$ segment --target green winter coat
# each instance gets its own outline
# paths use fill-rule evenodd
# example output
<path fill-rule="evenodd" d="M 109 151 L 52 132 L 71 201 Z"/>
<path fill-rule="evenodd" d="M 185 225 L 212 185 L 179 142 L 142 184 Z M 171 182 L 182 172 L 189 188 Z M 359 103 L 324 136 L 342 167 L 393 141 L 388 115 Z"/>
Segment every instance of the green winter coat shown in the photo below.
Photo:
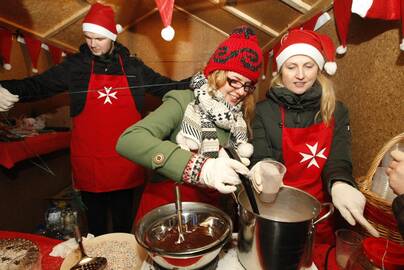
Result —
<path fill-rule="evenodd" d="M 256 109 L 256 115 L 253 124 L 253 140 L 254 152 L 251 161 L 252 165 L 265 158 L 271 158 L 283 162 L 282 145 L 282 131 L 280 106 L 285 107 L 285 126 L 291 128 L 304 128 L 320 122 L 322 118 L 315 120 L 316 116 L 320 109 L 320 103 L 322 91 L 319 84 L 315 84 L 312 88 L 305 93 L 299 96 L 284 88 L 274 88 L 268 92 L 268 99 L 257 104 Z M 332 184 L 334 180 L 341 180 L 356 186 L 352 173 L 351 146 L 351 135 L 348 110 L 342 102 L 337 102 L 334 114 L 335 123 L 330 154 L 322 173 L 322 178 L 329 193 Z"/>
<path fill-rule="evenodd" d="M 185 168 L 192 155 L 190 151 L 182 150 L 175 140 L 177 134 L 180 130 L 182 121 L 187 105 L 194 100 L 194 95 L 192 91 L 185 90 L 172 90 L 163 97 L 163 103 L 154 111 L 149 114 L 143 119 L 130 127 L 120 136 L 116 147 L 116 151 L 128 159 L 147 168 L 154 170 L 158 174 L 176 181 L 182 181 L 182 175 Z M 217 133 L 219 141 L 221 145 L 226 145 L 230 132 L 217 128 Z M 158 177 L 153 177 L 152 181 L 157 181 Z"/>

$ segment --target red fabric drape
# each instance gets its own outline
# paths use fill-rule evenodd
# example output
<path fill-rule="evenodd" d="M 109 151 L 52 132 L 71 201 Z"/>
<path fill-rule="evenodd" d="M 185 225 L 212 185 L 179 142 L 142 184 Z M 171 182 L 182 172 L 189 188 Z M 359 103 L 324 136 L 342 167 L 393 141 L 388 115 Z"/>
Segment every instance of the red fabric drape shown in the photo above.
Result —
<path fill-rule="evenodd" d="M 3 64 L 10 64 L 10 59 L 12 44 L 12 33 L 6 29 L 0 28 L 0 56 L 1 56 L 3 60 Z"/>

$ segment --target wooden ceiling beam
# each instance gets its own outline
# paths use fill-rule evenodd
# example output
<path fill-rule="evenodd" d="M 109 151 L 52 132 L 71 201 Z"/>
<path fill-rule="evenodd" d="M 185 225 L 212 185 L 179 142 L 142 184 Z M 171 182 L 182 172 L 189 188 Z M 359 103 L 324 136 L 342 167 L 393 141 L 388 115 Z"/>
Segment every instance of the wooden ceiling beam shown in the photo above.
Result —
<path fill-rule="evenodd" d="M 298 17 L 290 23 L 281 31 L 279 36 L 273 39 L 262 47 L 262 51 L 270 50 L 277 44 L 282 37 L 289 29 L 300 26 L 301 25 L 309 19 L 317 14 L 321 12 L 325 12 L 332 8 L 333 2 L 332 4 L 332 0 L 319 0 L 318 2 L 313 5 L 311 10 L 308 12 Z"/>
<path fill-rule="evenodd" d="M 37 37 L 42 39 L 43 38 L 42 34 L 38 32 L 33 30 L 33 29 L 25 27 L 24 26 L 13 21 L 8 20 L 1 17 L 0 18 L 0 23 L 2 23 L 8 27 L 6 28 L 12 28 L 17 30 L 17 29 L 30 34 Z"/>
<path fill-rule="evenodd" d="M 281 1 L 295 9 L 300 12 L 304 14 L 311 10 L 312 8 L 312 6 L 306 3 L 301 0 L 281 0 Z"/>
<path fill-rule="evenodd" d="M 83 18 L 86 15 L 90 8 L 90 6 L 88 6 L 84 8 L 75 13 L 71 16 L 63 20 L 47 31 L 43 34 L 43 38 L 48 38 L 55 35 L 56 34 L 73 24 L 78 20 Z"/>
<path fill-rule="evenodd" d="M 257 28 L 269 35 L 273 37 L 275 37 L 279 36 L 279 32 L 268 26 L 259 21 L 243 12 L 238 9 L 231 6 L 222 6 L 221 8 L 225 10 L 231 14 L 235 16 L 249 24 L 252 25 Z"/>
<path fill-rule="evenodd" d="M 183 8 L 177 5 L 174 5 L 174 6 L 177 10 L 182 12 L 186 14 L 192 18 L 205 25 L 213 29 L 227 37 L 230 35 L 225 31 L 212 24 L 201 18 L 195 15 Z"/>

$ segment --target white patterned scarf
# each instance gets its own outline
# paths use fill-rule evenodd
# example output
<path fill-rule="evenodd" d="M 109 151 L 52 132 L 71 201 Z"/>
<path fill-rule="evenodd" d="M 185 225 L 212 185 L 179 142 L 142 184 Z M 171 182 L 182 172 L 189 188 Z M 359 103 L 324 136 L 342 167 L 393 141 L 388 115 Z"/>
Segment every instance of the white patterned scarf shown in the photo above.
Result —
<path fill-rule="evenodd" d="M 247 125 L 243 118 L 243 114 L 241 110 L 242 106 L 242 102 L 234 106 L 230 105 L 224 98 L 223 94 L 219 91 L 210 91 L 215 94 L 212 96 L 208 93 L 209 87 L 206 79 L 203 74 L 198 74 L 198 76 L 194 76 L 191 86 L 194 90 L 195 100 L 187 106 L 183 119 L 180 133 L 186 138 L 196 142 L 199 147 L 198 153 L 208 157 L 216 158 L 218 155 L 220 144 L 217 136 L 216 127 L 229 131 L 230 135 L 228 144 L 237 150 L 238 145 L 248 141 L 247 132 Z"/>

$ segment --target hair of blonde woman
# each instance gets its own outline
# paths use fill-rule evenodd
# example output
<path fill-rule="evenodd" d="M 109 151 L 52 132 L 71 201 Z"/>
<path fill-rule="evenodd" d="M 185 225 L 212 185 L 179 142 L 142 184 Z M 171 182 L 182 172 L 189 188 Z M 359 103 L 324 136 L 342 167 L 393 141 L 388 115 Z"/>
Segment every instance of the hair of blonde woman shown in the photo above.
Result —
<path fill-rule="evenodd" d="M 317 76 L 317 80 L 321 87 L 322 91 L 320 110 L 315 116 L 316 120 L 320 114 L 323 122 L 327 125 L 329 124 L 332 118 L 334 111 L 335 111 L 336 97 L 333 84 L 331 80 L 319 71 Z M 274 77 L 271 82 L 271 87 L 285 87 L 282 82 L 281 72 L 278 72 Z"/>
<path fill-rule="evenodd" d="M 248 133 L 250 139 L 252 136 L 252 129 L 251 125 L 255 114 L 255 106 L 256 102 L 255 98 L 253 94 L 248 94 L 244 99 L 243 101 L 242 110 L 245 122 L 246 122 L 247 126 Z M 209 86 L 208 93 L 213 96 L 213 91 L 216 91 L 225 85 L 227 81 L 228 71 L 221 70 L 217 70 L 208 75 L 208 84 L 210 87 Z"/>

